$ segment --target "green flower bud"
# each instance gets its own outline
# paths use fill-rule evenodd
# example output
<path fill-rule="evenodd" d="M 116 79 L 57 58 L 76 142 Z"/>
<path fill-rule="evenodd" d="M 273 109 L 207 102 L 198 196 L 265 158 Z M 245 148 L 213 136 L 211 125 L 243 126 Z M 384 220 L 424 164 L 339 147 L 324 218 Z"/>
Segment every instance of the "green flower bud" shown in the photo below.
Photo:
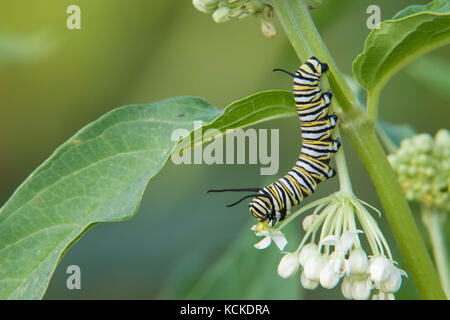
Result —
<path fill-rule="evenodd" d="M 450 131 L 445 129 L 441 129 L 436 133 L 435 137 L 436 143 L 437 143 L 443 147 L 448 148 L 450 148 Z"/>
<path fill-rule="evenodd" d="M 408 170 L 408 166 L 405 164 L 399 164 L 397 168 L 397 171 L 402 174 L 405 175 Z"/>
<path fill-rule="evenodd" d="M 408 174 L 411 176 L 415 176 L 417 173 L 417 167 L 413 166 L 410 166 L 408 169 Z"/>
<path fill-rule="evenodd" d="M 420 134 L 408 139 L 402 140 L 399 150 L 388 158 L 392 166 L 396 172 L 400 183 L 405 193 L 408 200 L 417 201 L 423 203 L 426 207 L 440 211 L 450 211 L 449 191 L 450 179 L 450 135 L 449 130 L 441 129 L 436 133 L 435 138 L 428 134 Z"/>

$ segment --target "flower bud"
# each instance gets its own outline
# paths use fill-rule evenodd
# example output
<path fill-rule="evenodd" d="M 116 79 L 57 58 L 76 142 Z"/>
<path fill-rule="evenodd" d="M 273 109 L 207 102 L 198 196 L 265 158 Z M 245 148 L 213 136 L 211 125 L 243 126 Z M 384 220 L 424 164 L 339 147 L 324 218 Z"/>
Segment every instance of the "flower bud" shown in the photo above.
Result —
<path fill-rule="evenodd" d="M 298 255 L 293 253 L 286 253 L 282 258 L 278 266 L 278 273 L 281 277 L 286 279 L 290 277 L 296 273 L 300 265 Z"/>
<path fill-rule="evenodd" d="M 304 274 L 308 279 L 316 281 L 319 281 L 320 277 L 320 273 L 322 269 L 328 261 L 327 262 L 327 258 L 321 255 L 318 255 L 318 256 L 308 259 L 304 266 Z"/>
<path fill-rule="evenodd" d="M 308 231 L 308 230 L 312 224 L 314 219 L 314 215 L 309 215 L 307 216 L 303 219 L 302 226 L 304 230 L 304 231 Z"/>
<path fill-rule="evenodd" d="M 306 277 L 303 271 L 301 274 L 300 281 L 302 285 L 305 289 L 309 289 L 312 290 L 317 288 L 319 283 L 318 282 L 318 281 L 311 280 Z"/>
<path fill-rule="evenodd" d="M 408 174 L 413 177 L 417 175 L 418 169 L 418 168 L 414 166 L 410 166 L 408 169 Z"/>
<path fill-rule="evenodd" d="M 379 284 L 385 282 L 390 276 L 392 269 L 392 265 L 391 261 L 383 256 L 376 256 L 371 259 L 369 267 L 370 278 L 374 283 Z"/>
<path fill-rule="evenodd" d="M 395 300 L 395 297 L 393 293 L 383 292 L 379 292 L 379 293 L 372 296 L 372 300 Z"/>
<path fill-rule="evenodd" d="M 364 280 L 355 280 L 353 281 L 351 290 L 353 299 L 358 300 L 366 300 L 369 298 L 371 290 L 370 282 L 366 279 Z"/>
<path fill-rule="evenodd" d="M 339 273 L 335 272 L 334 267 L 335 263 L 333 259 L 329 259 L 327 263 L 322 269 L 320 272 L 319 280 L 320 278 L 320 283 L 323 287 L 327 289 L 331 289 L 335 287 L 339 281 L 340 277 Z"/>
<path fill-rule="evenodd" d="M 213 12 L 217 5 L 217 0 L 193 0 L 193 4 L 196 9 L 204 13 L 209 14 L 213 13 Z"/>
<path fill-rule="evenodd" d="M 304 267 L 306 262 L 310 259 L 315 257 L 319 255 L 319 251 L 317 245 L 313 243 L 309 243 L 302 248 L 299 255 L 299 260 L 300 264 Z"/>
<path fill-rule="evenodd" d="M 230 16 L 229 18 L 230 13 L 230 9 L 227 7 L 219 7 L 213 14 L 213 18 L 216 23 L 221 23 L 230 20 Z"/>
<path fill-rule="evenodd" d="M 354 280 L 350 277 L 349 276 L 345 276 L 343 280 L 341 285 L 341 289 L 343 296 L 347 299 L 352 299 L 352 285 Z"/>
<path fill-rule="evenodd" d="M 450 147 L 450 131 L 446 129 L 440 129 L 435 135 L 435 139 L 438 144 L 441 145 L 445 146 Z"/>
<path fill-rule="evenodd" d="M 361 275 L 367 272 L 368 266 L 369 265 L 367 256 L 363 249 L 361 248 L 355 248 L 351 253 L 349 259 L 350 266 L 350 270 L 351 274 L 356 275 Z"/>
<path fill-rule="evenodd" d="M 395 300 L 395 297 L 393 293 L 385 293 L 385 300 Z"/>
<path fill-rule="evenodd" d="M 276 30 L 273 24 L 270 22 L 263 19 L 261 19 L 261 31 L 265 37 L 266 36 L 268 38 L 273 38 L 277 35 Z"/>
<path fill-rule="evenodd" d="M 402 281 L 401 275 L 406 275 L 406 273 L 405 272 L 401 270 L 394 266 L 392 266 L 392 268 L 390 276 L 386 281 L 382 283 L 382 287 L 384 291 L 392 293 L 397 292 L 400 288 Z"/>

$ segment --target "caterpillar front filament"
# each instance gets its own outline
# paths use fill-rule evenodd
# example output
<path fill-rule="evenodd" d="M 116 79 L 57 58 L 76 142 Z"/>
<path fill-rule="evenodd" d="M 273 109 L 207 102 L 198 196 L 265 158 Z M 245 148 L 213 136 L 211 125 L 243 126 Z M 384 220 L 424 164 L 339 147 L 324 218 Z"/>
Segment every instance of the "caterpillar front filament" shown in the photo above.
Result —
<path fill-rule="evenodd" d="M 284 219 L 292 207 L 296 206 L 305 198 L 313 193 L 319 183 L 335 175 L 335 171 L 329 165 L 329 161 L 338 150 L 341 143 L 337 140 L 333 140 L 331 134 L 332 130 L 336 125 L 337 118 L 335 114 L 328 115 L 328 108 L 331 102 L 332 92 L 321 93 L 320 78 L 328 69 L 328 64 L 320 62 L 317 58 L 311 57 L 293 74 L 280 68 L 273 71 L 282 71 L 290 75 L 294 78 L 293 90 L 296 108 L 301 123 L 302 143 L 301 153 L 294 167 L 283 177 L 268 186 L 260 188 L 210 190 L 207 192 L 244 191 L 253 193 L 228 206 L 235 205 L 247 198 L 253 198 L 249 205 L 250 213 L 259 221 L 266 221 L 271 226 Z"/>

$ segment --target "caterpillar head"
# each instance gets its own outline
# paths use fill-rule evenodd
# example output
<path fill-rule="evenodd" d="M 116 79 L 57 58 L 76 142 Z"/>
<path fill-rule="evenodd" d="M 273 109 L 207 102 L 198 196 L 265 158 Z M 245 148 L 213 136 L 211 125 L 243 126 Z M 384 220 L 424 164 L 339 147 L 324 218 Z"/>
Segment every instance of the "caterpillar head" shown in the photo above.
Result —
<path fill-rule="evenodd" d="M 329 70 L 328 64 L 324 63 L 321 63 L 317 58 L 313 56 L 307 61 L 312 64 L 320 74 L 322 74 Z"/>
<path fill-rule="evenodd" d="M 251 214 L 259 221 L 267 221 L 269 226 L 273 226 L 277 222 L 277 218 L 273 207 L 270 201 L 262 194 L 255 197 L 249 204 L 249 209 Z"/>

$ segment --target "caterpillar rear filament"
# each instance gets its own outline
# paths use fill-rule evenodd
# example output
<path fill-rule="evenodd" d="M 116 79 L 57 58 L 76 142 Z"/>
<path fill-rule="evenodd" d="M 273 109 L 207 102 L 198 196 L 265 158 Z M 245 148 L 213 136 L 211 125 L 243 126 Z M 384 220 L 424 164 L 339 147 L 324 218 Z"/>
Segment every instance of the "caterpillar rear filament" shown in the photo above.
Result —
<path fill-rule="evenodd" d="M 320 78 L 328 69 L 328 64 L 320 62 L 317 58 L 311 57 L 293 74 L 280 68 L 273 71 L 282 71 L 294 77 L 293 91 L 298 115 L 301 123 L 302 143 L 301 153 L 294 167 L 283 177 L 268 186 L 260 188 L 210 190 L 207 192 L 223 192 L 227 191 L 242 192 L 254 192 L 227 206 L 233 206 L 248 198 L 253 198 L 249 205 L 250 213 L 259 221 L 266 221 L 271 226 L 284 219 L 292 207 L 296 206 L 305 198 L 313 193 L 319 183 L 335 175 L 335 171 L 329 165 L 329 161 L 338 150 L 341 143 L 337 140 L 333 140 L 331 134 L 332 130 L 336 125 L 337 118 L 335 114 L 328 115 L 328 108 L 331 102 L 332 92 L 322 93 L 320 86 Z"/>

